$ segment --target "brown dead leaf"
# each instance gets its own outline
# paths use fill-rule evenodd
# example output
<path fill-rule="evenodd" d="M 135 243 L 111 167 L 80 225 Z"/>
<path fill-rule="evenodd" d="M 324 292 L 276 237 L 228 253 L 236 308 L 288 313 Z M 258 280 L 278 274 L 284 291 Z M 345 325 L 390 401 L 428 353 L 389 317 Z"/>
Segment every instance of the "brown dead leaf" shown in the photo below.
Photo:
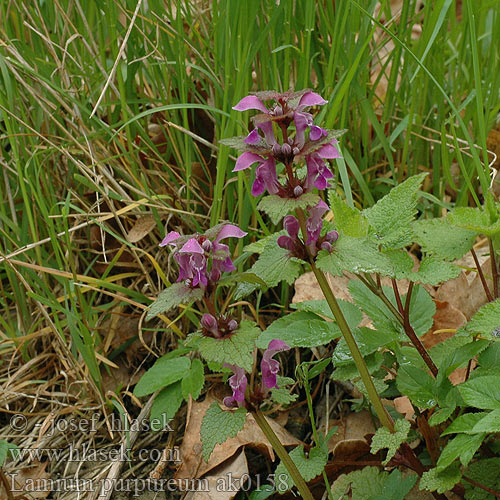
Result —
<path fill-rule="evenodd" d="M 452 330 L 456 330 L 462 326 L 467 320 L 465 315 L 448 302 L 442 302 L 435 299 L 436 308 L 436 312 L 433 317 L 434 321 L 432 328 L 427 333 L 421 337 L 421 339 L 426 349 L 428 349 L 445 340 L 455 335 L 455 331 L 449 331 Z"/>
<path fill-rule="evenodd" d="M 375 433 L 375 429 L 371 415 L 366 409 L 358 413 L 349 413 L 346 417 L 339 420 L 331 420 L 329 424 L 330 428 L 337 426 L 337 431 L 328 442 L 328 449 L 334 453 L 336 458 L 339 453 L 346 454 L 351 454 L 356 451 L 364 453 L 367 445 L 369 447 L 365 438 L 366 435 Z"/>
<path fill-rule="evenodd" d="M 7 474 L 9 487 L 13 490 L 14 496 L 25 495 L 29 498 L 36 499 L 46 499 L 51 492 L 50 481 L 50 474 L 45 471 L 48 462 L 43 463 L 37 463 L 30 467 L 14 471 Z M 6 499 L 7 495 L 5 489 L 0 482 L 0 499 Z"/>
<path fill-rule="evenodd" d="M 405 420 L 412 421 L 415 414 L 414 408 L 411 402 L 407 396 L 401 396 L 394 399 L 393 401 L 395 409 L 401 414 L 405 416 Z"/>
<path fill-rule="evenodd" d="M 458 368 L 451 373 L 448 378 L 450 378 L 449 379 L 453 385 L 457 385 L 466 381 L 466 379 L 468 368 L 466 367 L 461 367 L 463 368 Z M 470 370 L 471 372 L 477 365 L 477 361 L 473 358 L 471 361 L 471 365 Z"/>
<path fill-rule="evenodd" d="M 146 215 L 138 218 L 134 225 L 128 233 L 127 238 L 130 243 L 135 243 L 141 240 L 153 230 L 156 226 L 156 221 L 154 215 Z"/>
<path fill-rule="evenodd" d="M 208 483 L 205 489 L 209 491 L 189 492 L 185 498 L 187 500 L 230 500 L 235 497 L 239 490 L 245 483 L 245 478 L 248 478 L 248 466 L 243 447 L 241 451 L 225 462 L 211 471 L 212 472 L 203 478 L 203 483 Z"/>
<path fill-rule="evenodd" d="M 192 406 L 180 451 L 183 462 L 175 474 L 175 478 L 199 478 L 219 465 L 235 454 L 239 448 L 247 445 L 258 450 L 274 461 L 274 453 L 273 448 L 256 423 L 252 415 L 248 413 L 244 427 L 234 438 L 228 439 L 225 443 L 216 445 L 207 464 L 202 458 L 202 446 L 200 438 L 200 432 L 202 420 L 208 407 L 216 400 L 209 394 L 202 403 L 194 402 Z M 301 443 L 274 420 L 267 418 L 268 422 L 284 446 L 297 445 Z"/>

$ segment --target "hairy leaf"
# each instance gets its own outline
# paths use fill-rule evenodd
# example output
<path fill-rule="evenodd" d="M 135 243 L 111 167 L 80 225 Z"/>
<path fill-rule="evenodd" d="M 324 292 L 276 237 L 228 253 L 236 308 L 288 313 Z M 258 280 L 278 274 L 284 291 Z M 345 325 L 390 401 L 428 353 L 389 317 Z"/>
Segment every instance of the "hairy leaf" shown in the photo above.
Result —
<path fill-rule="evenodd" d="M 154 364 L 141 378 L 135 387 L 134 394 L 138 398 L 152 393 L 181 379 L 189 370 L 191 363 L 190 359 L 186 356 L 171 358 L 166 355 L 157 360 Z"/>
<path fill-rule="evenodd" d="M 189 371 L 182 380 L 182 395 L 187 401 L 190 394 L 195 401 L 199 397 L 205 381 L 204 368 L 203 363 L 198 359 L 192 359 L 191 367 Z"/>
<path fill-rule="evenodd" d="M 191 288 L 181 282 L 173 284 L 169 287 L 161 292 L 155 301 L 151 305 L 145 320 L 149 320 L 159 314 L 163 314 L 180 305 L 190 303 L 201 299 L 203 295 L 203 290 L 200 288 Z"/>
<path fill-rule="evenodd" d="M 338 231 L 341 236 L 366 237 L 368 233 L 368 220 L 362 215 L 360 211 L 355 208 L 350 207 L 344 200 L 342 200 L 334 190 L 329 190 L 329 202 L 335 218 L 335 224 Z"/>
<path fill-rule="evenodd" d="M 493 302 L 490 302 L 482 306 L 474 315 L 465 327 L 466 331 L 473 335 L 479 334 L 493 340 L 500 341 L 500 299 L 498 299 Z"/>
<path fill-rule="evenodd" d="M 257 208 L 268 214 L 273 224 L 277 224 L 286 216 L 298 208 L 302 208 L 304 209 L 309 206 L 315 206 L 320 200 L 319 194 L 311 193 L 306 193 L 297 198 L 282 198 L 277 195 L 270 195 L 262 198 Z"/>
<path fill-rule="evenodd" d="M 243 428 L 246 418 L 246 408 L 240 408 L 234 411 L 230 410 L 223 410 L 215 401 L 207 410 L 203 418 L 200 432 L 203 452 L 203 459 L 207 462 L 216 444 L 223 444 L 228 438 L 233 437 Z"/>
<path fill-rule="evenodd" d="M 255 342 L 261 331 L 252 321 L 243 320 L 240 324 L 239 328 L 227 338 L 219 339 L 208 337 L 202 337 L 199 341 L 199 347 L 200 353 L 204 359 L 211 362 L 226 363 L 233 364 L 242 368 L 247 372 L 251 372 L 253 363 L 253 353 L 255 346 Z"/>
<path fill-rule="evenodd" d="M 388 194 L 381 199 L 372 207 L 363 212 L 374 231 L 378 242 L 384 249 L 393 249 L 405 247 L 413 242 L 413 236 L 412 223 L 417 212 L 418 192 L 424 178 L 428 174 L 423 173 L 409 178 L 405 181 L 391 190 Z"/>
<path fill-rule="evenodd" d="M 473 435 L 461 434 L 450 440 L 442 451 L 437 463 L 436 469 L 440 472 L 447 468 L 454 461 L 459 458 L 462 465 L 467 466 L 480 446 L 486 435 L 486 433 L 481 433 Z"/>
<path fill-rule="evenodd" d="M 437 468 L 433 468 L 428 471 L 424 472 L 420 480 L 420 490 L 436 491 L 439 493 L 443 493 L 449 491 L 460 481 L 462 474 L 461 475 L 460 465 L 458 462 L 454 462 L 451 466 L 442 471 L 438 471 Z"/>
<path fill-rule="evenodd" d="M 337 324 L 333 322 L 328 322 L 318 318 L 315 314 L 302 311 L 297 311 L 276 320 L 262 333 L 257 341 L 257 347 L 266 349 L 271 339 L 280 339 L 284 341 L 291 347 L 314 347 L 327 344 L 332 340 L 339 337 L 341 333 Z"/>
<path fill-rule="evenodd" d="M 183 400 L 182 390 L 180 381 L 177 382 L 166 387 L 158 393 L 151 408 L 150 420 L 152 430 L 157 431 L 166 430 L 166 425 L 174 417 L 181 405 Z"/>
<path fill-rule="evenodd" d="M 486 409 L 500 409 L 500 376 L 483 376 L 471 379 L 459 385 L 458 389 L 462 397 L 466 403 L 477 408 Z"/>
<path fill-rule="evenodd" d="M 382 463 L 383 465 L 387 465 L 403 442 L 407 439 L 411 425 L 406 419 L 400 419 L 395 421 L 394 427 L 396 432 L 392 433 L 385 427 L 380 427 L 376 432 L 372 439 L 371 446 L 371 453 L 375 454 L 380 450 L 384 448 L 388 448 L 386 459 Z"/>

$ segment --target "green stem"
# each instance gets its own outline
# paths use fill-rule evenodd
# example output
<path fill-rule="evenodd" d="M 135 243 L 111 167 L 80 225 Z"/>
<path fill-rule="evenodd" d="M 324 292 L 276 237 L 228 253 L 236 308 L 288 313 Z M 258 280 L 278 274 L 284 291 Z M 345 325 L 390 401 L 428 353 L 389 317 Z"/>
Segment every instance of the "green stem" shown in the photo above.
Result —
<path fill-rule="evenodd" d="M 365 387 L 369 398 L 382 425 L 390 430 L 392 434 L 394 431 L 394 425 L 392 419 L 385 409 L 380 398 L 364 360 L 355 340 L 328 282 L 323 272 L 317 268 L 313 257 L 307 249 L 312 270 L 339 327 L 351 353 L 351 354 Z M 307 238 L 306 218 L 304 211 L 299 208 L 296 212 L 304 240 L 305 242 Z"/>
<path fill-rule="evenodd" d="M 309 382 L 307 379 L 307 372 L 305 375 L 304 386 L 306 393 L 308 407 L 312 429 L 315 442 L 318 447 L 321 445 L 318 432 L 316 426 L 313 408 L 312 399 L 310 392 Z M 327 493 L 330 500 L 334 500 L 334 499 L 325 469 L 323 468 L 322 473 Z"/>
<path fill-rule="evenodd" d="M 314 500 L 314 498 L 301 474 L 285 449 L 277 436 L 270 426 L 265 417 L 259 410 L 250 410 L 260 428 L 285 466 L 300 494 L 302 499 L 310 500 Z"/>

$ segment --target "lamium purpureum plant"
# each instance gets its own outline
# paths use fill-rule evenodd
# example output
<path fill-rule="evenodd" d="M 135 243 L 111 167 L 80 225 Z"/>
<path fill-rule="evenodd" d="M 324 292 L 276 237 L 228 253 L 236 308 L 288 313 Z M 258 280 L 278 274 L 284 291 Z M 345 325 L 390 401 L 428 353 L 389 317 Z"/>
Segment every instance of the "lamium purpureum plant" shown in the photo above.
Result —
<path fill-rule="evenodd" d="M 462 494 L 461 478 L 481 489 L 481 482 L 462 471 L 479 451 L 500 403 L 481 400 L 478 380 L 491 389 L 500 383 L 500 376 L 489 371 L 500 350 L 498 330 L 500 314 L 497 254 L 500 234 L 498 203 L 489 201 L 490 210 L 458 208 L 442 219 L 415 220 L 420 187 L 426 174 L 410 177 L 371 207 L 361 212 L 341 199 L 335 186 L 329 184 L 334 177 L 329 160 L 340 157 L 338 138 L 342 132 L 325 129 L 315 123 L 310 108 L 327 104 L 316 92 L 305 90 L 297 92 L 258 92 L 243 98 L 233 109 L 239 111 L 256 110 L 249 134 L 220 141 L 241 151 L 233 170 L 253 172 L 251 196 L 262 196 L 258 206 L 275 225 L 282 220 L 283 230 L 245 247 L 243 259 L 256 252 L 260 256 L 247 272 L 236 273 L 229 246 L 221 240 L 246 237 L 246 232 L 231 224 L 221 224 L 202 234 L 184 236 L 170 230 L 160 245 L 170 247 L 180 270 L 178 281 L 164 290 L 150 308 L 148 319 L 182 305 L 196 304 L 200 314 L 199 331 L 191 333 L 179 349 L 159 359 L 135 387 L 136 397 L 161 390 L 152 406 L 152 417 L 175 414 L 183 400 L 201 395 L 205 368 L 228 376 L 229 395 L 208 409 L 201 427 L 204 460 L 208 459 L 215 445 L 236 434 L 244 425 L 246 413 L 251 413 L 282 461 L 275 472 L 287 475 L 286 488 L 297 487 L 302 498 L 313 498 L 305 482 L 322 473 L 329 497 L 341 498 L 344 492 L 331 489 L 324 468 L 328 460 L 327 437 L 316 430 L 308 383 L 332 362 L 334 369 L 332 379 L 352 381 L 364 396 L 359 406 L 372 406 L 381 424 L 372 441 L 372 453 L 388 448 L 383 465 L 408 468 L 416 474 L 414 479 L 401 482 L 397 498 L 403 499 L 416 480 L 436 498 L 449 489 Z M 431 327 L 436 306 L 423 284 L 429 288 L 456 277 L 461 270 L 451 262 L 473 249 L 472 244 L 479 233 L 490 239 L 492 288 L 484 289 L 489 301 L 453 338 L 428 351 L 420 339 Z M 306 349 L 334 343 L 333 357 L 320 360 L 311 366 L 300 365 L 301 381 L 305 388 L 315 443 L 306 459 L 302 446 L 287 454 L 261 411 L 275 404 L 288 405 L 296 396 L 286 389 L 294 380 L 280 375 L 279 355 L 292 348 Z M 292 283 L 306 265 L 311 268 L 326 299 L 295 304 L 298 310 L 274 321 L 263 331 L 253 322 L 229 313 L 231 297 L 240 299 L 260 287 L 272 287 L 283 281 Z M 379 396 L 388 390 L 408 397 L 419 415 L 419 429 L 426 425 L 425 451 L 432 466 L 424 464 L 407 442 L 416 436 L 409 422 L 392 410 L 392 417 Z M 339 275 L 346 271 L 357 276 L 348 285 L 355 304 L 337 301 L 324 273 Z M 450 372 L 466 363 L 471 378 L 455 388 L 448 379 Z M 455 425 L 453 419 L 467 408 L 489 410 Z M 416 243 L 423 252 L 418 271 L 406 249 Z M 359 327 L 363 312 L 372 320 L 373 328 Z M 395 474 L 385 477 L 379 470 L 377 482 L 396 481 Z M 409 282 L 407 294 L 400 293 L 397 279 Z M 322 218 L 329 210 L 334 214 L 335 226 Z M 473 370 L 472 359 L 479 354 L 479 368 Z M 382 286 L 382 277 L 390 278 L 391 287 Z M 436 452 L 445 440 L 445 445 L 439 457 Z M 229 294 L 221 294 L 222 287 L 229 287 Z M 498 212 L 492 215 L 492 204 Z"/>

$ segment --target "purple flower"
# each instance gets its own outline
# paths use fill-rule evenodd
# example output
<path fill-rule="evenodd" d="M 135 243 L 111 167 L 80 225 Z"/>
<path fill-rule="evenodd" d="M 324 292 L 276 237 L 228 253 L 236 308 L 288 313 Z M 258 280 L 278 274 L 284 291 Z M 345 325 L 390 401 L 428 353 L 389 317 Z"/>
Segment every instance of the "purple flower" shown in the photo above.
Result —
<path fill-rule="evenodd" d="M 293 215 L 286 215 L 283 221 L 283 227 L 288 232 L 288 236 L 284 235 L 280 236 L 277 241 L 278 246 L 289 251 L 291 256 L 303 259 L 305 258 L 305 249 L 298 236 L 300 228 L 298 220 Z"/>
<path fill-rule="evenodd" d="M 322 159 L 327 159 L 340 158 L 340 154 L 335 145 L 338 141 L 334 140 L 322 146 L 310 154 L 306 155 L 307 175 L 305 186 L 307 190 L 311 190 L 313 186 L 321 190 L 325 189 L 328 185 L 328 179 L 333 178 L 333 174 Z"/>
<path fill-rule="evenodd" d="M 275 159 L 271 156 L 267 159 L 264 158 L 257 154 L 250 152 L 245 152 L 237 158 L 235 167 L 232 171 L 238 171 L 246 169 L 255 163 L 260 163 L 256 170 L 255 177 L 251 192 L 253 196 L 258 196 L 267 190 L 271 194 L 276 194 L 279 189 L 279 185 L 276 170 L 276 164 Z"/>
<path fill-rule="evenodd" d="M 202 317 L 200 322 L 202 333 L 205 336 L 220 339 L 228 337 L 239 326 L 237 321 L 224 315 L 221 315 L 216 318 L 211 314 L 205 313 Z"/>
<path fill-rule="evenodd" d="M 235 374 L 228 379 L 229 384 L 233 391 L 232 396 L 224 398 L 223 402 L 226 407 L 230 408 L 238 406 L 242 406 L 242 404 L 245 400 L 245 393 L 248 382 L 245 374 L 245 370 L 235 365 L 225 363 L 223 367 L 229 367 Z"/>
<path fill-rule="evenodd" d="M 322 200 L 320 200 L 317 205 L 310 210 L 310 217 L 306 220 L 307 234 L 307 238 L 306 245 L 315 245 L 320 235 L 323 223 L 322 217 L 325 212 L 328 211 L 328 205 Z"/>
<path fill-rule="evenodd" d="M 264 388 L 265 387 L 269 389 L 278 388 L 277 383 L 277 376 L 280 366 L 277 360 L 272 359 L 276 353 L 288 350 L 291 348 L 284 341 L 277 339 L 270 340 L 270 342 L 266 351 L 264 352 L 261 363 L 261 368 Z"/>
<path fill-rule="evenodd" d="M 320 95 L 313 92 L 306 92 L 301 98 L 293 114 L 296 130 L 296 146 L 300 149 L 304 146 L 305 140 L 305 132 L 307 127 L 311 127 L 311 131 L 310 136 L 311 140 L 316 140 L 321 137 L 321 132 L 318 136 L 318 129 L 323 132 L 323 129 L 313 125 L 313 118 L 311 114 L 304 111 L 305 108 L 316 105 L 325 105 L 328 101 L 324 100 Z M 313 134 L 313 126 L 315 130 Z"/>
<path fill-rule="evenodd" d="M 186 240 L 186 237 L 182 237 L 175 231 L 167 233 L 160 246 L 170 245 L 175 248 L 174 258 L 179 265 L 180 269 L 178 281 L 185 281 L 190 287 L 207 286 L 209 280 L 215 282 L 219 280 L 222 272 L 231 271 L 235 269 L 230 256 L 229 246 L 219 242 L 223 239 L 230 237 L 242 238 L 247 234 L 235 225 L 227 224 L 221 226 L 215 234 L 210 230 L 211 239 L 204 235 L 194 235 Z M 210 272 L 207 271 L 211 262 Z"/>

